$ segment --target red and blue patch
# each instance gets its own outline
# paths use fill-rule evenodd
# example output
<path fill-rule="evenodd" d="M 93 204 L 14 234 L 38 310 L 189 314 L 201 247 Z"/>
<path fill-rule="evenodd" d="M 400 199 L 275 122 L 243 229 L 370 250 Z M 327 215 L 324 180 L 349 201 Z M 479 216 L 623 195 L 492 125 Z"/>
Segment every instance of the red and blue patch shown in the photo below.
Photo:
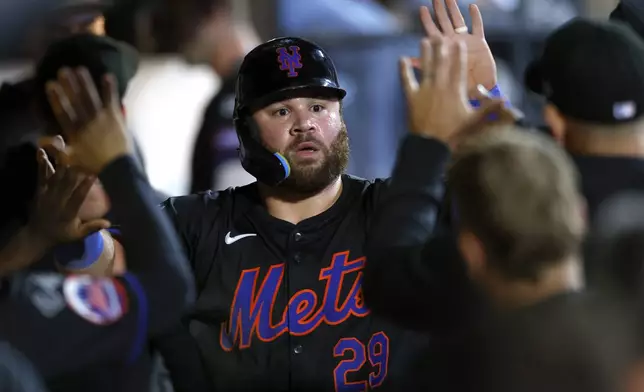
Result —
<path fill-rule="evenodd" d="M 107 278 L 98 278 L 87 275 L 73 275 L 66 278 L 63 287 L 63 291 L 68 307 L 85 320 L 98 325 L 109 325 L 119 320 L 127 313 L 128 307 L 128 300 L 127 293 L 122 283 L 115 279 Z"/>

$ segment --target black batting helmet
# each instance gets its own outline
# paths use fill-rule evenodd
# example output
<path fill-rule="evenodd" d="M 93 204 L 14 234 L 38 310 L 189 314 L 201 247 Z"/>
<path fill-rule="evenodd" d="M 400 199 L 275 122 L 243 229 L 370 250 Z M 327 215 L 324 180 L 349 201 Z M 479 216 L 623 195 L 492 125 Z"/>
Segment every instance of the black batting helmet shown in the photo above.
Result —
<path fill-rule="evenodd" d="M 298 96 L 310 96 L 343 99 L 347 92 L 340 88 L 335 67 L 330 57 L 320 46 L 305 39 L 290 37 L 272 39 L 256 47 L 244 59 L 237 75 L 235 107 L 233 120 L 240 143 L 240 159 L 245 170 L 267 185 L 277 185 L 288 177 L 290 170 L 288 162 L 281 154 L 268 151 L 260 142 L 256 126 L 250 117 L 253 112 L 272 103 Z"/>

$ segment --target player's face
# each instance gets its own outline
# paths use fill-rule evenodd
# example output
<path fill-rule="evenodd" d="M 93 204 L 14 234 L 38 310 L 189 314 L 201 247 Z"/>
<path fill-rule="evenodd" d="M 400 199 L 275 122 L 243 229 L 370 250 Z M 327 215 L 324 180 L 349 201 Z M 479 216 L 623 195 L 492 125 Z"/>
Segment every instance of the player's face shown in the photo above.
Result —
<path fill-rule="evenodd" d="M 275 103 L 254 113 L 253 117 L 259 127 L 260 139 L 269 150 L 279 152 L 286 157 L 291 167 L 291 175 L 281 186 L 286 187 L 298 192 L 308 193 L 320 191 L 326 187 L 344 172 L 348 163 L 349 153 L 348 135 L 341 114 L 339 101 L 323 99 L 301 97 Z"/>

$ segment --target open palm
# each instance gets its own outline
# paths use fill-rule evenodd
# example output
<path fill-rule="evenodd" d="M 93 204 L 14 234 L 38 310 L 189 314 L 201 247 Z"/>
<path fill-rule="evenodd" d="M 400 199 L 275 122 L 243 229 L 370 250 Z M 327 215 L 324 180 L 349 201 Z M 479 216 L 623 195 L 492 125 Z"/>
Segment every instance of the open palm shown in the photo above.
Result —
<path fill-rule="evenodd" d="M 437 23 L 435 23 L 428 8 L 424 6 L 420 8 L 421 21 L 428 37 L 442 37 L 446 42 L 459 41 L 465 44 L 468 61 L 468 91 L 474 96 L 478 85 L 482 85 L 489 90 L 497 84 L 496 63 L 485 38 L 483 22 L 479 8 L 474 4 L 470 5 L 469 9 L 472 21 L 472 29 L 471 34 L 468 30 L 456 0 L 433 0 L 433 6 Z"/>

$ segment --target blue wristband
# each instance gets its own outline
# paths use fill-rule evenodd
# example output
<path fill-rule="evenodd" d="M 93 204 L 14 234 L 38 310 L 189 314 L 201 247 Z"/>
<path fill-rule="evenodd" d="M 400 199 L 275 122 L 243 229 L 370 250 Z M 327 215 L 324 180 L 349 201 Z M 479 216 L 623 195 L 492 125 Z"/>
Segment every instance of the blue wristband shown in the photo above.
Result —
<path fill-rule="evenodd" d="M 489 91 L 490 95 L 495 98 L 500 98 L 502 97 L 502 93 L 498 85 L 496 85 L 491 89 Z M 470 100 L 470 103 L 473 108 L 479 108 L 480 106 L 480 101 L 478 100 Z M 504 100 L 506 105 L 510 105 L 510 101 Z"/>
<path fill-rule="evenodd" d="M 56 248 L 55 252 L 56 258 L 59 264 L 68 269 L 84 269 L 89 267 L 95 263 L 100 257 L 103 251 L 104 246 L 104 242 L 102 234 L 99 231 L 86 237 L 82 243 L 83 251 L 82 255 L 79 259 L 78 257 L 80 243 L 75 243 L 62 245 Z"/>

